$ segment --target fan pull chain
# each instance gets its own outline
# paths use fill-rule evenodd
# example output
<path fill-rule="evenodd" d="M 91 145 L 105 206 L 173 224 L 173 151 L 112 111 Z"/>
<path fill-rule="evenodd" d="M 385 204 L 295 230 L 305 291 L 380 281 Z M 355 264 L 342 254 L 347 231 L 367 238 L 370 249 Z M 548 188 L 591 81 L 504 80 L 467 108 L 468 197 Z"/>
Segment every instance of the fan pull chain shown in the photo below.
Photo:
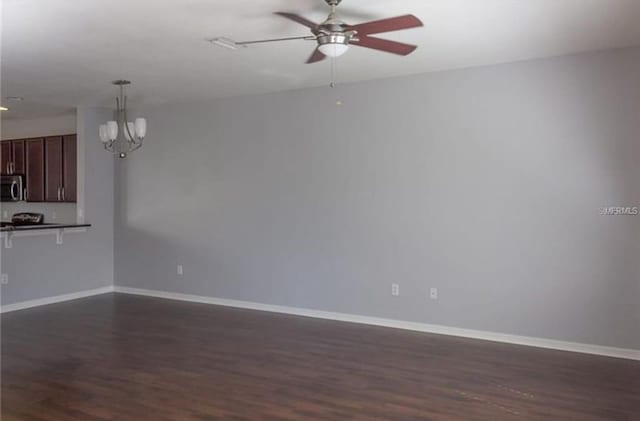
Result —
<path fill-rule="evenodd" d="M 331 58 L 331 73 L 330 88 L 335 88 L 335 58 Z"/>
<path fill-rule="evenodd" d="M 335 58 L 331 58 L 331 77 L 330 88 L 334 88 L 336 87 L 335 78 Z M 341 106 L 343 105 L 343 101 L 338 97 L 336 100 L 336 106 Z"/>

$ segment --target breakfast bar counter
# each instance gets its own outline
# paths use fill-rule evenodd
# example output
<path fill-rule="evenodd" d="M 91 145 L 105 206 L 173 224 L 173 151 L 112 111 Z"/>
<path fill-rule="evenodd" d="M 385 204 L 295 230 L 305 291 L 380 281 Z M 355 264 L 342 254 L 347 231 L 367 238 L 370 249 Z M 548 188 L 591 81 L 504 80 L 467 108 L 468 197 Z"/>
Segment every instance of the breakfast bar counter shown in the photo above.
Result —
<path fill-rule="evenodd" d="M 66 224 L 60 223 L 45 223 L 30 225 L 15 224 L 3 222 L 0 228 L 0 237 L 3 241 L 5 248 L 9 249 L 13 247 L 13 240 L 20 237 L 24 237 L 50 235 L 55 235 L 55 243 L 59 245 L 63 243 L 63 239 L 66 234 L 82 233 L 87 231 L 91 224 L 81 223 Z"/>
<path fill-rule="evenodd" d="M 29 225 L 15 225 L 8 223 L 3 223 L 0 228 L 0 232 L 10 232 L 33 231 L 50 230 L 63 229 L 82 228 L 86 228 L 91 227 L 91 224 L 59 224 L 51 223 L 47 224 Z"/>

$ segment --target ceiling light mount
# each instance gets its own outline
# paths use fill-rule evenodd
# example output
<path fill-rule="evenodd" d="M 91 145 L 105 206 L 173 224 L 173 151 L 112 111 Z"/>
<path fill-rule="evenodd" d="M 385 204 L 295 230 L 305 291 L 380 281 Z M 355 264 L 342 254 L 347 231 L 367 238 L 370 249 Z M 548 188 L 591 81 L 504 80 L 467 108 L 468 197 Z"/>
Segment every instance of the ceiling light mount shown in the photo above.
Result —
<path fill-rule="evenodd" d="M 126 158 L 128 154 L 142 147 L 144 139 L 146 135 L 147 123 L 145 118 L 136 118 L 134 122 L 129 122 L 127 114 L 127 97 L 124 93 L 124 88 L 132 83 L 127 80 L 116 80 L 111 83 L 119 87 L 119 95 L 116 99 L 116 108 L 115 112 L 116 120 L 111 120 L 99 127 L 99 136 L 105 150 L 117 155 L 121 158 Z"/>
<path fill-rule="evenodd" d="M 240 46 L 237 42 L 229 38 L 223 37 L 216 37 L 218 38 L 213 38 L 206 40 L 213 44 L 226 49 L 233 50 L 237 50 Z"/>

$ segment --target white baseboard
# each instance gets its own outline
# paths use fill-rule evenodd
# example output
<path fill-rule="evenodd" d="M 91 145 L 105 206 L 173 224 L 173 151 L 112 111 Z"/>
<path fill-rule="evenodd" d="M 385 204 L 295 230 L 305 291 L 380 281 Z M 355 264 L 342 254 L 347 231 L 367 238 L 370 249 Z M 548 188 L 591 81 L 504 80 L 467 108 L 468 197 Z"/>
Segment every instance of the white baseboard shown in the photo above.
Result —
<path fill-rule="evenodd" d="M 640 350 L 627 349 L 539 338 L 513 335 L 421 323 L 357 315 L 259 303 L 218 298 L 161 291 L 115 286 L 113 291 L 121 293 L 147 296 L 168 299 L 217 305 L 317 318 L 379 326 L 422 332 L 469 338 L 535 347 L 588 354 L 635 360 L 640 360 Z"/>
<path fill-rule="evenodd" d="M 20 310 L 45 305 L 67 301 L 113 292 L 114 288 L 112 285 L 95 289 L 82 291 L 50 297 L 25 301 L 7 305 L 0 306 L 0 313 L 6 313 Z"/>

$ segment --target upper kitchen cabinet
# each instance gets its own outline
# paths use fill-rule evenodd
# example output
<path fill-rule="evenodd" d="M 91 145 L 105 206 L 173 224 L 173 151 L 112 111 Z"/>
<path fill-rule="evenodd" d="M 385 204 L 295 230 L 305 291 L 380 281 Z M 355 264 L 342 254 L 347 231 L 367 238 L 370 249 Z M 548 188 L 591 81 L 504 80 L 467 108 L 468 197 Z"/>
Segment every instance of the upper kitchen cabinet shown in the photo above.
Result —
<path fill-rule="evenodd" d="M 77 167 L 78 163 L 77 154 L 77 138 L 75 134 L 60 136 L 52 136 L 44 138 L 21 139 L 17 140 L 5 140 L 0 142 L 1 175 L 24 175 L 25 191 L 24 196 L 28 202 L 62 202 L 75 203 L 77 199 Z"/>
<path fill-rule="evenodd" d="M 12 174 L 26 175 L 26 161 L 25 140 L 15 140 L 11 141 L 12 151 Z"/>
<path fill-rule="evenodd" d="M 0 155 L 1 167 L 0 171 L 2 175 L 10 175 L 11 173 L 12 148 L 11 141 L 4 141 L 0 143 Z"/>
<path fill-rule="evenodd" d="M 77 202 L 77 139 L 76 135 L 67 135 L 63 137 L 63 200 L 67 202 Z"/>
<path fill-rule="evenodd" d="M 1 153 L 1 171 L 2 175 L 25 175 L 25 145 L 24 140 L 7 140 L 1 142 L 0 146 L 1 148 L 0 155 Z"/>
<path fill-rule="evenodd" d="M 44 139 L 45 155 L 45 201 L 50 202 L 76 202 L 77 198 L 77 144 L 75 135 L 68 135 L 66 136 L 58 136 L 48 137 Z"/>
<path fill-rule="evenodd" d="M 50 202 L 62 202 L 63 174 L 63 140 L 62 136 L 46 137 L 45 140 L 45 201 Z"/>
<path fill-rule="evenodd" d="M 45 199 L 45 160 L 44 139 L 31 139 L 25 140 L 26 160 L 26 192 L 25 197 L 28 202 L 43 202 Z"/>
<path fill-rule="evenodd" d="M 0 152 L 1 155 L 2 175 L 12 175 L 16 174 L 25 175 L 25 161 L 24 140 L 4 140 L 0 145 L 2 149 Z"/>

